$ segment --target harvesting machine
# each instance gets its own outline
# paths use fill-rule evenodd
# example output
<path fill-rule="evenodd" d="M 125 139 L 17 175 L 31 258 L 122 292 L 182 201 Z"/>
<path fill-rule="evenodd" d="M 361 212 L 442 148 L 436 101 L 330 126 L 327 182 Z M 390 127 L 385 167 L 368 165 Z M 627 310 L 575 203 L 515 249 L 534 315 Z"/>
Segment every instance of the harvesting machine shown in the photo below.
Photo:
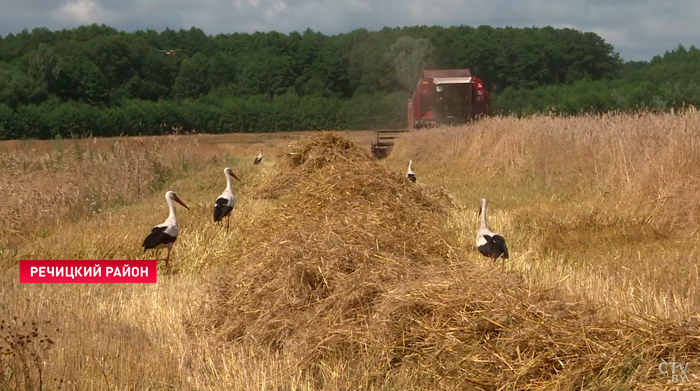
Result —
<path fill-rule="evenodd" d="M 377 130 L 376 135 L 376 141 L 371 144 L 372 152 L 375 157 L 380 158 L 387 156 L 394 144 L 393 140 L 401 133 L 415 129 L 445 125 L 457 125 L 477 120 L 482 117 L 490 115 L 490 101 L 488 91 L 486 91 L 480 78 L 472 76 L 469 69 L 434 69 L 423 71 L 423 77 L 417 84 L 414 92 L 407 105 L 408 123 L 408 130 Z"/>

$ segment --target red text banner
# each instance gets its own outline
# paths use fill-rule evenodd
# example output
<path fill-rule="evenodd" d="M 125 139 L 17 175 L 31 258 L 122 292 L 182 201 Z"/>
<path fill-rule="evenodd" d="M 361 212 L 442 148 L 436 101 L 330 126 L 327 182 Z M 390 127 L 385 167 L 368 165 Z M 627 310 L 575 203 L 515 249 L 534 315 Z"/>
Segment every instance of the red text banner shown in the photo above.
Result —
<path fill-rule="evenodd" d="M 157 260 L 20 260 L 20 283 L 157 283 Z"/>

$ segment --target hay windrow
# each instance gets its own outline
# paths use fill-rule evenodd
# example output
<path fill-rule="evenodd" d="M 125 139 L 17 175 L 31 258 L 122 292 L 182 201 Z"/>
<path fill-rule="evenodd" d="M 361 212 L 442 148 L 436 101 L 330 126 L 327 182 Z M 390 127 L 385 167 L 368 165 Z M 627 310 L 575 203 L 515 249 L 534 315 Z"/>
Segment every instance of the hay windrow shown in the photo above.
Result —
<path fill-rule="evenodd" d="M 250 229 L 245 251 L 220 281 L 212 307 L 205 312 L 201 320 L 227 344 L 251 344 L 282 352 L 296 360 L 290 364 L 290 373 L 304 373 L 319 389 L 328 378 L 327 364 L 342 362 L 347 371 L 347 387 L 382 387 L 392 381 L 432 389 L 513 389 L 532 390 L 569 389 L 590 386 L 606 389 L 635 385 L 652 389 L 668 380 L 655 369 L 662 360 L 695 361 L 700 356 L 699 323 L 660 326 L 651 322 L 634 322 L 634 326 L 613 324 L 598 318 L 587 304 L 556 301 L 556 292 L 531 291 L 515 278 L 469 262 L 469 254 L 458 246 L 457 235 L 445 224 L 456 206 L 443 190 L 409 182 L 402 174 L 389 172 L 354 143 L 329 131 L 294 145 L 279 159 L 278 172 L 253 189 L 261 197 L 276 203 L 272 212 Z"/>

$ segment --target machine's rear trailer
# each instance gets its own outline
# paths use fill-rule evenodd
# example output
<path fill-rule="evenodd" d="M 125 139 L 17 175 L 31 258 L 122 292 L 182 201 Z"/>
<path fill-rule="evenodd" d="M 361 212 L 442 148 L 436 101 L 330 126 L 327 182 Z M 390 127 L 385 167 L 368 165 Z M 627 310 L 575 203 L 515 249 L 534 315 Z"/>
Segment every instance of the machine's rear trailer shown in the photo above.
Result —
<path fill-rule="evenodd" d="M 415 91 L 408 103 L 408 130 L 429 126 L 435 126 L 455 124 L 463 124 L 489 115 L 489 99 L 488 92 L 484 89 L 482 80 L 477 77 L 473 77 L 469 69 L 448 69 L 444 70 L 424 70 L 422 79 L 418 83 Z"/>
<path fill-rule="evenodd" d="M 407 110 L 408 130 L 433 126 L 463 124 L 490 115 L 490 105 L 489 94 L 484 88 L 482 80 L 477 77 L 473 77 L 469 69 L 435 69 L 431 70 L 424 70 L 422 79 L 417 83 L 415 91 L 408 101 Z M 372 145 L 372 151 L 375 157 L 381 158 L 387 156 L 393 146 L 393 139 L 406 130 L 377 131 L 377 140 Z"/>

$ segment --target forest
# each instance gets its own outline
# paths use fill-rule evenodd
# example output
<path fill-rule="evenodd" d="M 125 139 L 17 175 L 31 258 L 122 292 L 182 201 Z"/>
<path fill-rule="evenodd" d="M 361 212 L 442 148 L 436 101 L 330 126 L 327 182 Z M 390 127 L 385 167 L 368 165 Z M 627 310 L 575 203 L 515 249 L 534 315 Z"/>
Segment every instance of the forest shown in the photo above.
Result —
<path fill-rule="evenodd" d="M 291 131 L 300 130 L 401 128 L 406 124 L 406 101 L 423 68 L 468 68 L 484 81 L 491 94 L 493 114 L 524 115 L 540 112 L 574 113 L 645 109 L 664 110 L 700 103 L 700 50 L 679 46 L 646 62 L 624 62 L 609 43 L 594 33 L 568 29 L 544 28 L 444 27 L 417 26 L 369 31 L 364 28 L 333 36 L 310 30 L 289 33 L 267 32 L 206 35 L 201 29 L 127 32 L 97 24 L 56 31 L 40 28 L 0 37 L 0 139 L 7 139 L 164 134 L 176 129 L 210 133 Z"/>

